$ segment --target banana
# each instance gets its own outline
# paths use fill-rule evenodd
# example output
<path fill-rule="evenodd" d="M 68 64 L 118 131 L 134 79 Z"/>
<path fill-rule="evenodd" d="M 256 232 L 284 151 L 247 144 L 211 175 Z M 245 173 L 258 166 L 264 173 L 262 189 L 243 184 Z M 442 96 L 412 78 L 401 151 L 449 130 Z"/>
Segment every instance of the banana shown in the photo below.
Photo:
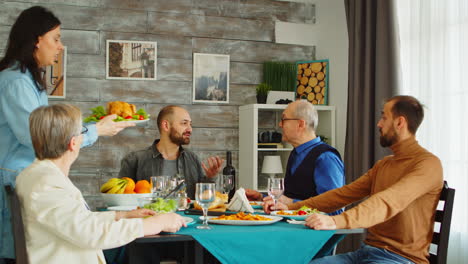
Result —
<path fill-rule="evenodd" d="M 107 192 L 115 186 L 121 183 L 122 179 L 117 178 L 113 178 L 109 180 L 106 183 L 101 186 L 100 190 L 102 193 L 106 193 Z"/>
<path fill-rule="evenodd" d="M 125 190 L 128 183 L 128 180 L 124 179 L 123 180 L 124 182 L 121 187 L 117 193 L 119 194 L 123 194 Z"/>
<path fill-rule="evenodd" d="M 111 189 L 106 192 L 106 193 L 111 194 L 116 194 L 123 188 L 121 187 L 125 185 L 124 182 L 119 182 L 118 184 L 114 185 Z"/>

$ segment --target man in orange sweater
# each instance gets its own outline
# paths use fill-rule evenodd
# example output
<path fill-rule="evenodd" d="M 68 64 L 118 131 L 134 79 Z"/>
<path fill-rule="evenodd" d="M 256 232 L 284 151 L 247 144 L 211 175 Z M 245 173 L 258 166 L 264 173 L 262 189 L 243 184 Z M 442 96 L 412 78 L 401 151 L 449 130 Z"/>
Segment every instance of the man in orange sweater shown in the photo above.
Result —
<path fill-rule="evenodd" d="M 340 215 L 331 216 L 318 214 L 313 214 L 306 219 L 306 226 L 319 230 L 363 228 L 367 228 L 368 232 L 363 245 L 359 250 L 349 253 L 326 257 L 314 260 L 310 263 L 359 263 L 365 259 L 367 263 L 428 263 L 428 251 L 433 231 L 435 213 L 443 183 L 443 176 L 441 162 L 437 157 L 420 146 L 415 138 L 416 131 L 423 119 L 424 114 L 423 109 L 418 100 L 410 96 L 396 96 L 391 98 L 385 103 L 381 118 L 377 125 L 381 133 L 380 144 L 384 147 L 390 147 L 393 153 L 379 161 L 365 174 L 352 183 L 306 200 L 289 205 L 279 204 L 279 209 L 297 209 L 304 205 L 326 212 L 332 212 L 349 204 L 368 198 L 358 205 Z M 266 212 L 270 212 L 271 203 L 267 203 L 264 208 Z"/>

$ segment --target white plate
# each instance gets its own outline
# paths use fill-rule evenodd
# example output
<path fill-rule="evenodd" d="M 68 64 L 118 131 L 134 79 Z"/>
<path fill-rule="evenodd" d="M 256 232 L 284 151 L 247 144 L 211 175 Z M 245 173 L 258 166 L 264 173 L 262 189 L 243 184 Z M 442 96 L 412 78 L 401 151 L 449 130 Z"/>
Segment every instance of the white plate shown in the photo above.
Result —
<path fill-rule="evenodd" d="M 127 120 L 117 121 L 120 122 L 131 122 L 137 124 L 145 123 L 149 121 L 151 119 L 145 119 L 143 120 Z"/>
<path fill-rule="evenodd" d="M 272 215 L 279 216 L 283 217 L 287 219 L 301 220 L 305 220 L 307 217 L 311 215 L 312 214 L 302 215 L 286 215 L 278 214 L 279 211 L 273 211 L 269 214 Z M 291 213 L 295 211 L 296 210 L 283 210 L 284 212 Z M 323 213 L 322 213 L 320 214 L 325 214 Z"/>
<path fill-rule="evenodd" d="M 118 122 L 131 122 L 137 124 L 147 123 L 150 119 L 148 118 L 149 119 L 139 120 L 129 120 L 123 119 L 125 120 L 117 121 Z M 92 122 L 88 122 L 87 124 L 96 124 L 96 122 L 94 121 L 90 121 Z"/>
<path fill-rule="evenodd" d="M 186 224 L 189 225 L 194 223 L 194 219 L 190 217 L 187 217 L 183 216 L 183 218 Z"/>
<path fill-rule="evenodd" d="M 233 225 L 265 225 L 272 224 L 279 221 L 283 219 L 282 217 L 278 216 L 264 216 L 271 219 L 273 220 L 258 221 L 246 220 L 212 220 L 212 218 L 215 218 L 219 216 L 208 216 L 208 223 L 214 224 Z"/>
<path fill-rule="evenodd" d="M 111 211 L 129 211 L 137 209 L 137 206 L 113 206 L 106 208 Z"/>
<path fill-rule="evenodd" d="M 249 203 L 252 207 L 254 209 L 263 209 L 263 201 L 249 201 Z"/>

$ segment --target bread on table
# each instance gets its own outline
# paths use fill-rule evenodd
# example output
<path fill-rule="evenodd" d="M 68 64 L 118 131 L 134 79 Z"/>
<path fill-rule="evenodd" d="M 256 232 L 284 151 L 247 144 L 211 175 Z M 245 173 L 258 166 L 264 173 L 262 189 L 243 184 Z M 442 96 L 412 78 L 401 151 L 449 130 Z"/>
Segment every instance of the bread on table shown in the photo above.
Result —
<path fill-rule="evenodd" d="M 216 190 L 215 196 L 215 200 L 211 203 L 210 204 L 208 208 L 209 211 L 225 211 L 226 209 L 226 204 L 228 201 L 228 194 L 223 194 L 217 191 Z M 194 204 L 194 208 L 198 210 L 202 210 L 201 206 L 199 205 L 197 201 L 195 201 Z"/>

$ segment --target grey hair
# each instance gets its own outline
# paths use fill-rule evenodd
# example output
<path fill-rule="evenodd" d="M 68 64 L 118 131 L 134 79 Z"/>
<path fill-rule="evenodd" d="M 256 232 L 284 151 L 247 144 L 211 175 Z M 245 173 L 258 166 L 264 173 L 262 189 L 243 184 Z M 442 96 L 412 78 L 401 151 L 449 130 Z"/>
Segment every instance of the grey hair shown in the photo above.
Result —
<path fill-rule="evenodd" d="M 36 157 L 40 160 L 49 159 L 55 159 L 60 157 L 67 151 L 71 138 L 81 134 L 81 112 L 78 107 L 68 104 L 54 104 L 56 105 L 42 106 L 36 109 L 30 114 L 29 123 L 31 138 Z"/>
<path fill-rule="evenodd" d="M 308 130 L 311 131 L 316 131 L 318 124 L 318 113 L 316 109 L 313 104 L 307 101 L 302 101 L 302 100 L 296 102 L 295 113 L 296 118 L 302 119 L 306 122 Z"/>

